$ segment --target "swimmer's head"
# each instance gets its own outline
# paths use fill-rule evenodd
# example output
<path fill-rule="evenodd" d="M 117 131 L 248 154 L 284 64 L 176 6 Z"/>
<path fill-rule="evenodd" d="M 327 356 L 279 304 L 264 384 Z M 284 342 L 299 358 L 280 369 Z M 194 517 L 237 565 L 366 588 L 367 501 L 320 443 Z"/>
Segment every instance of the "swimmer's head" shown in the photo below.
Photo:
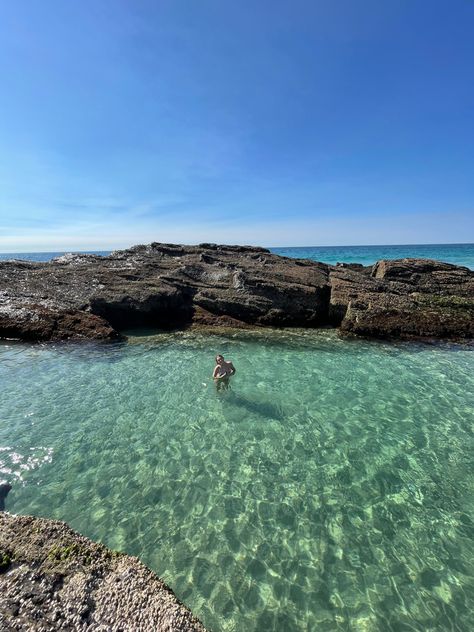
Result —
<path fill-rule="evenodd" d="M 220 355 L 222 354 L 217 354 L 215 359 L 218 364 L 222 363 L 224 360 L 224 356 Z"/>

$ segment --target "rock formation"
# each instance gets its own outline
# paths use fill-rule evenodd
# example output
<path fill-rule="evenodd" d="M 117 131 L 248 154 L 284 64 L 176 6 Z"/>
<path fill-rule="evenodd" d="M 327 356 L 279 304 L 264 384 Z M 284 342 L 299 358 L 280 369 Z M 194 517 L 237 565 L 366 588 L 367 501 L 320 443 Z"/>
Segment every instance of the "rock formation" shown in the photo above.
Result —
<path fill-rule="evenodd" d="M 380 337 L 468 339 L 474 337 L 474 272 L 467 268 L 430 260 L 403 259 L 377 262 L 368 274 L 337 267 L 330 270 L 331 297 L 330 309 L 335 319 L 340 318 L 341 331 L 372 337 Z"/>
<path fill-rule="evenodd" d="M 135 558 L 111 551 L 74 532 L 63 522 L 0 513 L 0 631 L 20 632 L 60 630 L 100 630 L 130 632 L 146 631 L 167 632 L 205 632 L 205 628 L 177 599 L 171 590 L 158 577 Z"/>
<path fill-rule="evenodd" d="M 233 326 L 290 326 L 315 327 L 327 325 L 340 326 L 342 331 L 367 336 L 400 337 L 472 338 L 474 331 L 474 271 L 454 265 L 427 260 L 406 259 L 395 261 L 380 261 L 371 268 L 353 264 L 333 266 L 311 261 L 280 257 L 262 248 L 205 244 L 198 246 L 184 246 L 154 243 L 112 253 L 106 257 L 90 255 L 67 255 L 48 262 L 0 261 L 0 337 L 28 340 L 57 340 L 82 338 L 103 339 L 119 338 L 123 330 L 136 327 L 177 328 L 195 324 Z"/>

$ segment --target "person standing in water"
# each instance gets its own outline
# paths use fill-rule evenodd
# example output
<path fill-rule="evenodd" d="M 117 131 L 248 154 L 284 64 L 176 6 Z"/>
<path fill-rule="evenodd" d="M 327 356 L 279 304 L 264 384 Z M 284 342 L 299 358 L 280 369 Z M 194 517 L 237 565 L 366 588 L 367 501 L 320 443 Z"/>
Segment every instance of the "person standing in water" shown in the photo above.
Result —
<path fill-rule="evenodd" d="M 230 376 L 234 375 L 236 371 L 234 366 L 231 361 L 226 361 L 223 355 L 219 354 L 215 357 L 216 363 L 215 368 L 213 372 L 213 378 L 215 382 L 217 390 L 225 389 L 229 388 L 229 380 Z"/>

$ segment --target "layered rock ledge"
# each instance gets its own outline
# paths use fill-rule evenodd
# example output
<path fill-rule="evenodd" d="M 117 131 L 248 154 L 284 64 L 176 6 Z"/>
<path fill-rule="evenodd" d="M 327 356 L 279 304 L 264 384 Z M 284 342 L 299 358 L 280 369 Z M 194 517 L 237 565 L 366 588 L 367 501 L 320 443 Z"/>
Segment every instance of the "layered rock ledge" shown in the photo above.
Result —
<path fill-rule="evenodd" d="M 367 336 L 463 339 L 472 338 L 474 333 L 474 270 L 432 260 L 408 259 L 377 262 L 372 268 L 354 264 L 334 266 L 308 260 L 280 257 L 263 248 L 206 244 L 191 246 L 151 243 L 112 253 L 107 257 L 71 254 L 46 262 L 0 261 L 0 337 L 28 340 L 99 339 L 119 338 L 123 330 L 136 327 L 179 328 L 192 325 L 249 326 L 298 326 L 302 327 L 337 326 L 344 332 Z"/>
<path fill-rule="evenodd" d="M 175 596 L 171 590 L 158 577 L 135 558 L 114 552 L 79 535 L 62 522 L 31 517 L 0 513 L 0 630 L 7 632 L 14 631 L 89 630 L 119 632 L 136 631 L 177 632 L 205 632 L 205 628 Z"/>

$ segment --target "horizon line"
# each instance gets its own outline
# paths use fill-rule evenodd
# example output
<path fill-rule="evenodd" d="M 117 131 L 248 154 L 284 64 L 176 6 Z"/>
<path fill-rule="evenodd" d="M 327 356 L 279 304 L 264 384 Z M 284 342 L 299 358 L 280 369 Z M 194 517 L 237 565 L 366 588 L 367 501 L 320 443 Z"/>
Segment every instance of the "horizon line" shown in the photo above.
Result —
<path fill-rule="evenodd" d="M 217 244 L 214 242 L 200 242 L 200 244 L 172 244 L 183 246 L 199 246 L 205 243 L 212 243 L 216 245 L 229 246 L 255 246 L 270 249 L 284 249 L 299 248 L 303 249 L 320 248 L 355 248 L 378 247 L 430 246 L 461 246 L 474 245 L 474 242 L 446 242 L 387 244 L 350 244 L 328 245 L 296 245 L 274 246 L 269 246 L 245 244 Z M 99 249 L 89 250 L 84 249 L 70 250 L 36 250 L 24 251 L 14 250 L 0 251 L 0 254 L 41 254 L 64 253 L 80 253 L 84 254 L 104 252 L 110 253 L 119 250 L 126 250 L 134 247 L 138 245 L 150 245 L 148 244 L 134 244 L 124 248 L 119 247 L 111 249 L 97 250 Z M 155 242 L 148 242 L 153 243 L 171 244 L 171 242 Z"/>

